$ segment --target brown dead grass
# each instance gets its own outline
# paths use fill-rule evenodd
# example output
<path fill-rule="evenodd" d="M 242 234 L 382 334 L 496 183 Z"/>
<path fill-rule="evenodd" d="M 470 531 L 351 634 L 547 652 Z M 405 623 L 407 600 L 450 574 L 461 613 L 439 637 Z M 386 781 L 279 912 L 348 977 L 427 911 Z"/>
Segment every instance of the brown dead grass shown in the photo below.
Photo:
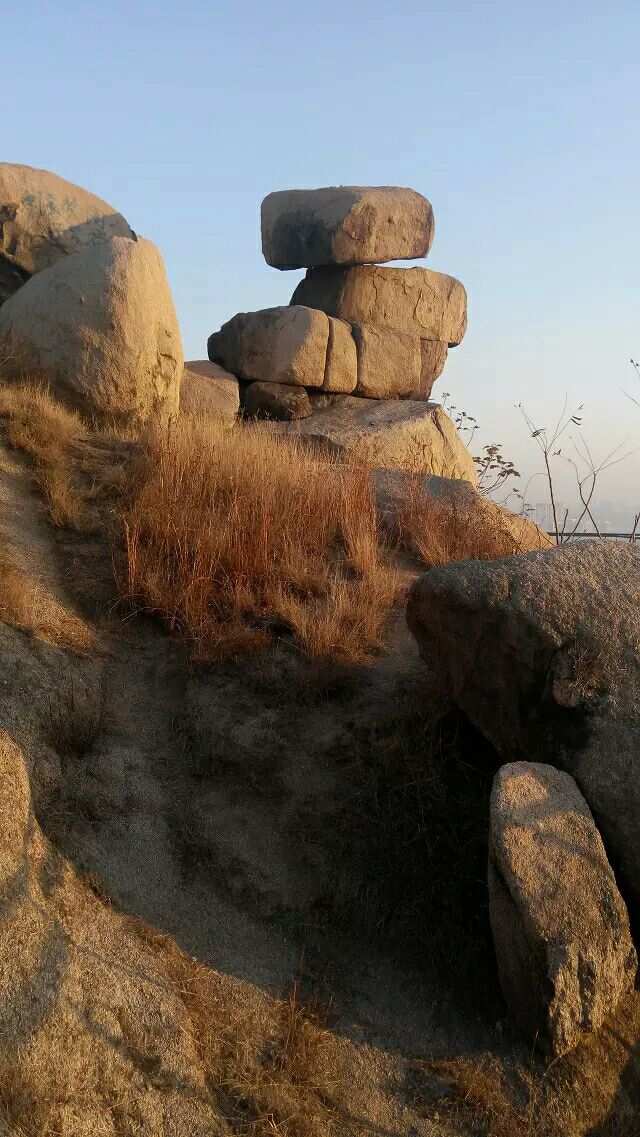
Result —
<path fill-rule="evenodd" d="M 45 641 L 81 654 L 89 653 L 95 646 L 95 634 L 86 622 L 65 607 L 51 594 L 44 584 L 18 566 L 6 551 L 0 551 L 0 621 Z"/>
<path fill-rule="evenodd" d="M 266 644 L 279 635 L 290 635 L 308 656 L 361 660 L 380 644 L 387 614 L 397 592 L 397 576 L 384 559 L 379 540 L 375 504 L 367 472 L 321 458 L 288 439 L 279 438 L 250 426 L 230 430 L 204 418 L 186 417 L 168 431 L 150 432 L 132 482 L 129 506 L 123 518 L 127 567 L 120 580 L 121 593 L 137 607 L 159 614 L 191 640 L 196 657 L 208 658 Z"/>
<path fill-rule="evenodd" d="M 334 1040 L 325 1023 L 325 1011 L 316 1003 L 303 1000 L 296 981 L 286 997 L 280 999 L 254 992 L 250 995 L 241 983 L 234 987 L 215 972 L 181 952 L 170 937 L 162 935 L 137 918 L 128 920 L 132 931 L 157 954 L 161 964 L 187 1008 L 193 1031 L 193 1040 L 205 1073 L 207 1088 L 234 1133 L 241 1133 L 246 1137 L 330 1137 L 345 1132 L 331 1103 L 335 1086 Z"/>
<path fill-rule="evenodd" d="M 541 534 L 539 545 L 534 539 L 536 530 L 526 521 L 515 516 L 503 519 L 499 508 L 489 501 L 480 498 L 472 510 L 446 499 L 441 500 L 424 492 L 422 477 L 407 478 L 405 495 L 398 512 L 398 534 L 401 547 L 415 554 L 427 568 L 470 559 L 494 559 L 528 551 L 533 547 L 547 547 L 547 543 Z"/>
<path fill-rule="evenodd" d="M 33 461 L 38 482 L 47 500 L 51 520 L 55 525 L 82 528 L 84 521 L 83 502 L 74 485 L 70 447 L 73 441 L 83 434 L 86 428 L 77 414 L 67 409 L 54 399 L 47 389 L 39 384 L 0 384 L 0 418 L 5 420 L 8 440 L 11 445 L 27 453 Z"/>

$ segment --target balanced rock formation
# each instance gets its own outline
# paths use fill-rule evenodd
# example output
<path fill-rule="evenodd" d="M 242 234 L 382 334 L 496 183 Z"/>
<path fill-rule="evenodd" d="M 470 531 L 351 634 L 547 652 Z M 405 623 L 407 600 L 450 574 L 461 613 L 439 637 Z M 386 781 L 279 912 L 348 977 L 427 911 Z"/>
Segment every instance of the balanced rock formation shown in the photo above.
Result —
<path fill-rule="evenodd" d="M 262 203 L 261 218 L 263 255 L 268 264 L 279 269 L 294 269 L 313 266 L 363 264 L 426 257 L 431 247 L 434 231 L 433 210 L 428 200 L 414 190 L 395 187 L 361 187 L 341 186 L 309 190 L 289 190 L 270 193 Z"/>
<path fill-rule="evenodd" d="M 294 291 L 291 303 L 311 306 L 355 325 L 366 324 L 446 344 L 450 347 L 457 346 L 463 338 L 467 327 L 467 294 L 461 282 L 448 275 L 423 268 L 393 268 L 365 265 L 351 268 L 310 269 Z"/>
<path fill-rule="evenodd" d="M 468 480 L 431 475 L 412 474 L 402 469 L 378 469 L 371 472 L 379 517 L 384 528 L 391 538 L 410 551 L 417 553 L 422 561 L 430 565 L 470 559 L 491 559 L 550 547 L 552 543 L 548 535 L 529 519 L 519 515 L 481 495 Z"/>
<path fill-rule="evenodd" d="M 65 257 L 33 277 L 0 308 L 0 339 L 9 358 L 6 369 L 18 375 L 41 375 L 58 395 L 88 416 L 104 422 L 141 423 L 158 413 L 165 417 L 177 411 L 183 364 L 181 337 L 161 255 L 150 241 L 116 237 Z"/>
<path fill-rule="evenodd" d="M 422 268 L 382 268 L 372 262 L 426 256 L 433 238 L 433 210 L 426 198 L 412 190 L 390 187 L 330 187 L 316 190 L 293 190 L 270 194 L 262 203 L 262 243 L 266 262 L 281 269 L 308 267 L 307 275 L 294 292 L 289 306 L 237 314 L 208 338 L 208 357 L 252 385 L 245 400 L 245 414 L 285 421 L 304 420 L 303 435 L 316 433 L 327 445 L 358 454 L 383 466 L 400 466 L 405 462 L 418 471 L 476 480 L 472 462 L 442 409 L 436 418 L 443 435 L 436 440 L 434 409 L 424 407 L 445 365 L 449 348 L 459 344 L 467 330 L 466 290 L 454 277 Z M 408 408 L 371 408 L 358 402 L 409 400 Z M 354 396 L 337 404 L 321 405 L 318 394 Z M 267 393 L 267 384 L 278 384 L 279 392 Z M 306 401 L 294 388 L 307 388 Z"/>
<path fill-rule="evenodd" d="M 574 1048 L 584 1034 L 598 1030 L 636 978 L 637 959 L 630 932 L 628 914 L 591 813 L 573 778 L 549 765 L 519 762 L 501 767 L 494 781 L 491 800 L 489 871 L 490 916 L 501 983 L 511 1013 L 532 1041 L 539 1035 L 546 1037 L 553 1055 L 561 1055 Z"/>
<path fill-rule="evenodd" d="M 617 871 L 626 900 L 640 906 L 640 712 L 637 705 L 640 688 L 640 548 L 626 543 L 598 541 L 576 543 L 493 562 L 470 561 L 430 570 L 415 583 L 409 596 L 407 618 L 425 661 L 450 702 L 458 706 L 495 748 L 503 760 L 524 759 L 551 763 L 571 773 L 591 808 Z"/>
<path fill-rule="evenodd" d="M 332 453 L 348 456 L 353 460 L 373 467 L 410 469 L 434 472 L 446 478 L 464 479 L 475 485 L 476 476 L 473 461 L 452 422 L 438 404 L 400 400 L 383 401 L 346 396 L 315 396 L 311 393 L 310 398 L 314 412 L 311 417 L 300 421 L 272 424 L 279 432 L 293 434 Z"/>
<path fill-rule="evenodd" d="M 135 235 L 122 215 L 100 198 L 48 171 L 7 163 L 0 163 L 0 304 L 24 284 L 30 276 L 52 265 L 65 256 L 117 236 L 135 239 Z"/>
<path fill-rule="evenodd" d="M 220 366 L 207 360 L 195 360 L 185 362 L 180 388 L 180 412 L 195 415 L 208 415 L 231 424 L 236 420 L 240 407 L 239 384 L 236 378 Z"/>

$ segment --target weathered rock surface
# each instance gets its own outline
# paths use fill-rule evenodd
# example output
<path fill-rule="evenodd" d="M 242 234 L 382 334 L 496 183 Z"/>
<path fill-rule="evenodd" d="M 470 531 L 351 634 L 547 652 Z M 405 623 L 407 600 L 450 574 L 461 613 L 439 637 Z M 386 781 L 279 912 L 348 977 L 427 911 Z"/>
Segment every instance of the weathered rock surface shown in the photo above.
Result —
<path fill-rule="evenodd" d="M 384 399 L 408 397 L 412 392 L 420 387 L 422 366 L 421 345 L 418 337 L 401 332 L 386 330 L 369 325 L 357 326 L 352 329 L 357 348 L 357 372 L 358 378 L 356 394 L 369 398 Z"/>
<path fill-rule="evenodd" d="M 286 190 L 269 194 L 262 203 L 262 248 L 267 263 L 281 269 L 329 265 L 354 265 L 425 257 L 431 248 L 434 232 L 433 210 L 428 200 L 414 190 L 396 187 L 362 187 L 342 186 L 308 190 Z"/>
<path fill-rule="evenodd" d="M 241 379 L 313 387 L 323 387 L 329 335 L 329 320 L 323 312 L 302 306 L 282 306 L 235 315 L 208 339 L 208 352 L 210 360 L 221 364 Z"/>
<path fill-rule="evenodd" d="M 271 419 L 277 421 L 289 421 L 307 418 L 312 414 L 312 408 L 307 391 L 303 387 L 272 383 L 255 382 L 246 386 L 242 398 L 242 403 L 245 414 L 249 417 Z"/>
<path fill-rule="evenodd" d="M 329 316 L 329 335 L 324 379 L 322 384 L 323 390 L 330 392 L 350 394 L 354 391 L 357 383 L 357 353 L 356 344 L 350 324 Z"/>
<path fill-rule="evenodd" d="M 36 275 L 0 308 L 0 340 L 7 345 L 10 369 L 16 374 L 43 375 L 55 392 L 89 416 L 108 421 L 140 423 L 157 413 L 165 415 L 177 412 L 183 361 L 180 333 L 161 255 L 152 242 L 117 237 L 65 257 Z"/>
<path fill-rule="evenodd" d="M 48 171 L 9 163 L 0 163 L 0 304 L 19 288 L 29 276 L 56 263 L 60 258 L 116 236 L 135 238 L 125 218 L 100 198 Z"/>
<path fill-rule="evenodd" d="M 555 1056 L 573 1049 L 585 1033 L 598 1030 L 635 979 L 637 960 L 631 937 L 627 909 L 620 894 L 601 839 L 588 806 L 572 777 L 548 765 L 519 762 L 503 766 L 494 779 L 491 801 L 489 868 L 489 897 L 491 922 L 500 978 L 506 1002 L 519 1025 L 530 1038 L 545 1036 Z"/>
<path fill-rule="evenodd" d="M 409 397 L 416 399 L 429 399 L 434 384 L 444 369 L 448 354 L 448 345 L 441 341 L 424 339 L 420 340 L 421 352 L 421 365 L 420 380 L 417 388 L 413 390 Z"/>
<path fill-rule="evenodd" d="M 288 433 L 293 433 L 338 454 L 349 454 L 354 460 L 373 467 L 404 468 L 439 474 L 445 477 L 463 478 L 475 485 L 475 471 L 472 459 L 460 439 L 454 425 L 439 405 L 405 400 L 383 401 L 350 396 L 334 396 L 330 404 L 320 409 L 324 396 L 318 400 L 312 394 L 313 416 L 307 420 L 273 427 Z"/>
<path fill-rule="evenodd" d="M 532 521 L 516 514 L 478 493 L 468 481 L 431 475 L 414 475 L 401 470 L 372 470 L 372 476 L 380 518 L 386 530 L 394 539 L 402 541 L 423 555 L 427 550 L 432 554 L 434 564 L 452 560 L 496 558 L 551 547 L 551 538 Z M 429 539 L 430 532 L 434 533 L 434 540 Z"/>
<path fill-rule="evenodd" d="M 640 548 L 621 542 L 594 541 L 577 543 L 490 563 L 468 562 L 433 569 L 418 580 L 409 595 L 407 617 L 425 660 L 451 701 L 458 705 L 505 759 L 526 759 L 550 762 L 572 774 L 593 812 L 621 882 L 626 899 L 640 905 L 640 717 L 637 704 L 640 681 Z"/>
<path fill-rule="evenodd" d="M 458 345 L 464 336 L 467 324 L 467 297 L 463 285 L 453 277 L 422 268 L 389 268 L 373 266 L 348 268 L 324 268 L 310 269 L 294 291 L 291 305 L 308 305 L 353 324 L 366 325 L 408 333 L 429 340 L 438 340 L 450 346 Z"/>
<path fill-rule="evenodd" d="M 195 360 L 185 362 L 180 391 L 180 410 L 188 414 L 200 414 L 209 415 L 230 423 L 235 421 L 240 408 L 239 383 L 237 378 L 220 366 L 207 360 Z"/>

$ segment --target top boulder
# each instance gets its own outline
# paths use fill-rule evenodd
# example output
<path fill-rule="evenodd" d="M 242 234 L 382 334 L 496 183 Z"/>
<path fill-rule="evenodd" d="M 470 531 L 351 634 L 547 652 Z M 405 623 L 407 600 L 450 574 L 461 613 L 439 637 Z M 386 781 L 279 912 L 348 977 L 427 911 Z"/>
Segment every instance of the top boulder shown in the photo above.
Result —
<path fill-rule="evenodd" d="M 429 201 L 414 190 L 396 187 L 362 187 L 345 186 L 305 190 L 280 191 L 269 194 L 262 203 L 262 248 L 267 263 L 281 270 L 334 265 L 350 266 L 424 257 L 430 250 L 434 234 L 433 210 Z"/>
<path fill-rule="evenodd" d="M 47 171 L 9 163 L 0 163 L 0 304 L 14 293 L 31 275 L 51 266 L 63 256 L 81 251 L 86 247 L 117 237 L 135 237 L 123 216 L 98 197 Z"/>

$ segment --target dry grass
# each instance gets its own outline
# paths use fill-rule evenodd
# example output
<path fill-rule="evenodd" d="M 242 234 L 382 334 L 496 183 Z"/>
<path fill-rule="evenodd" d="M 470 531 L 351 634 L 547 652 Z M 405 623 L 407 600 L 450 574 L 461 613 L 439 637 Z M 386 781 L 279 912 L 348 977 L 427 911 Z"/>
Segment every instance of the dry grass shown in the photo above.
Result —
<path fill-rule="evenodd" d="M 47 642 L 83 655 L 95 648 L 95 634 L 85 621 L 69 610 L 54 597 L 43 583 L 18 566 L 7 551 L 0 551 L 0 621 Z"/>
<path fill-rule="evenodd" d="M 210 420 L 187 417 L 168 431 L 151 431 L 130 488 L 130 504 L 124 515 L 126 566 L 120 580 L 121 591 L 135 606 L 160 615 L 190 638 L 196 657 L 208 658 L 267 643 L 280 634 L 291 635 L 308 656 L 361 660 L 380 644 L 386 616 L 397 592 L 397 576 L 385 561 L 379 542 L 375 504 L 367 472 L 316 456 L 303 447 L 250 426 L 229 430 Z"/>
<path fill-rule="evenodd" d="M 430 567 L 470 559 L 493 559 L 531 550 L 535 530 L 523 519 L 513 516 L 503 517 L 499 508 L 492 502 L 478 497 L 472 509 L 448 499 L 439 499 L 424 492 L 422 477 L 407 477 L 405 494 L 398 510 L 398 533 L 401 546 L 417 555 L 426 567 Z M 539 545 L 535 542 L 532 547 L 547 547 L 542 537 Z"/>
<path fill-rule="evenodd" d="M 318 1005 L 302 1000 L 298 983 L 294 983 L 287 997 L 279 999 L 247 990 L 243 984 L 236 985 L 181 952 L 172 940 L 135 918 L 129 921 L 131 929 L 154 951 L 187 1009 L 193 1032 L 193 1040 L 205 1074 L 208 1091 L 233 1132 L 248 1137 L 326 1137 L 343 1132 L 331 1103 L 335 1086 L 334 1039 L 325 1024 L 325 1013 Z"/>
<path fill-rule="evenodd" d="M 38 482 L 46 498 L 51 519 L 55 525 L 81 528 L 85 520 L 82 499 L 74 485 L 70 447 L 72 442 L 86 430 L 78 415 L 64 407 L 52 397 L 48 390 L 40 385 L 26 383 L 0 385 L 0 417 L 6 421 L 8 442 L 13 446 L 26 452 L 33 461 Z"/>

